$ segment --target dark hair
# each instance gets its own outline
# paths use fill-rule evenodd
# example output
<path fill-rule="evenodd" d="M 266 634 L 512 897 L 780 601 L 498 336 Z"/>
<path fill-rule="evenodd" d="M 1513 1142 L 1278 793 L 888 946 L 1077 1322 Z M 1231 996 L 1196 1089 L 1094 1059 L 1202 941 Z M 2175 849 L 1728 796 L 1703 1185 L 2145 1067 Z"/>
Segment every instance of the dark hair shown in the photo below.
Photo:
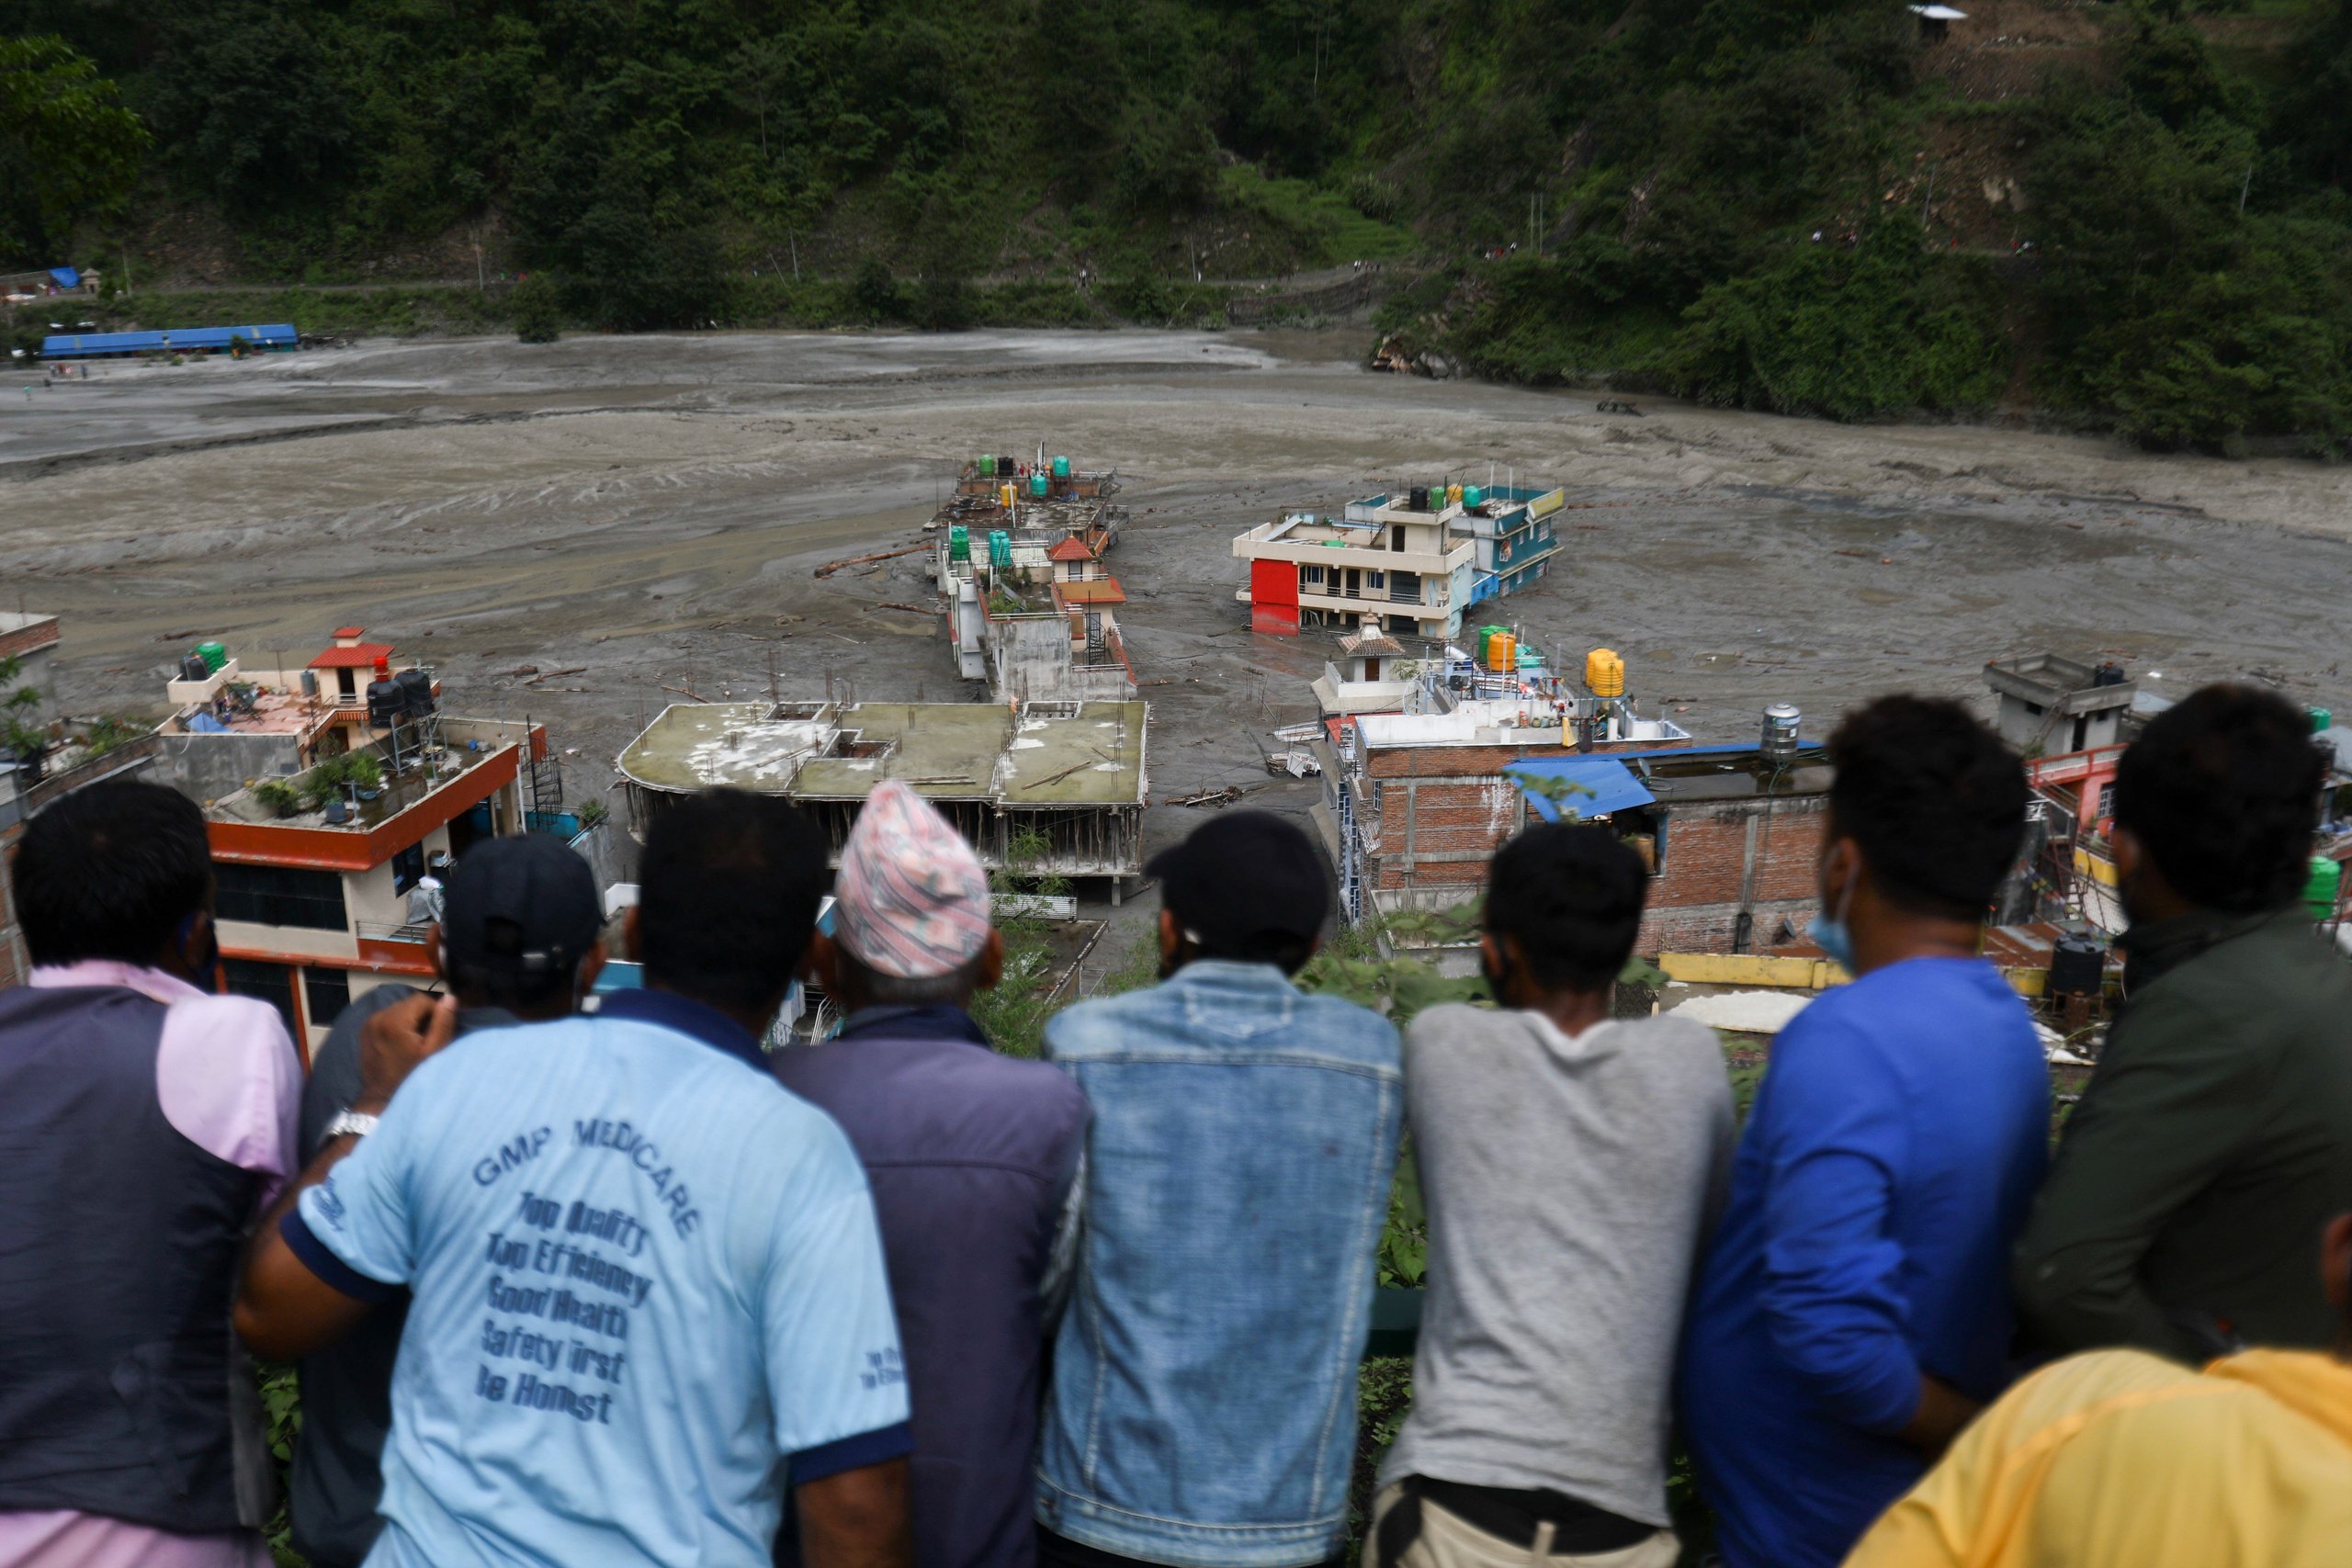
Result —
<path fill-rule="evenodd" d="M 824 837 L 809 819 L 784 800 L 734 789 L 714 789 L 683 799 L 652 820 L 640 861 L 638 929 L 646 978 L 658 986 L 725 1010 L 752 1013 L 770 1009 L 782 997 L 809 941 L 820 902 L 829 884 Z"/>
<path fill-rule="evenodd" d="M 15 900 L 28 947 L 35 964 L 60 964 L 95 958 L 150 964 L 188 918 L 209 907 L 213 876 L 205 818 L 194 802 L 169 787 L 130 780 L 115 780 L 68 794 L 28 822 L 14 860 Z"/>
<path fill-rule="evenodd" d="M 912 978 L 888 975 L 873 967 L 842 942 L 835 942 L 835 964 L 842 991 L 854 993 L 861 1002 L 870 1006 L 915 1007 L 940 1004 L 962 1006 L 978 987 L 986 953 L 978 953 L 943 975 Z"/>
<path fill-rule="evenodd" d="M 1831 833 L 1854 838 L 1879 892 L 1897 907 L 1959 919 L 1981 919 L 2014 864 L 2023 839 L 2029 790 L 2020 761 L 1993 732 L 1953 701 L 1897 694 L 1878 698 L 1846 716 L 1827 742 L 1835 776 L 1829 796 Z"/>
<path fill-rule="evenodd" d="M 2114 786 L 2113 819 L 2139 840 L 2168 884 L 2190 903 L 2224 911 L 2249 912 L 2284 907 L 2298 897 L 2308 874 L 2325 768 L 2302 712 L 2274 693 L 2241 683 L 2204 686 L 2153 719 L 2120 761 Z"/>
<path fill-rule="evenodd" d="M 1588 823 L 1532 825 L 1503 845 L 1492 860 L 1485 899 L 1484 924 L 1488 934 L 1517 939 L 1530 976 L 1544 989 L 1590 992 L 1611 987 L 1633 953 L 1646 897 L 1648 879 L 1640 857 L 1609 825 Z"/>

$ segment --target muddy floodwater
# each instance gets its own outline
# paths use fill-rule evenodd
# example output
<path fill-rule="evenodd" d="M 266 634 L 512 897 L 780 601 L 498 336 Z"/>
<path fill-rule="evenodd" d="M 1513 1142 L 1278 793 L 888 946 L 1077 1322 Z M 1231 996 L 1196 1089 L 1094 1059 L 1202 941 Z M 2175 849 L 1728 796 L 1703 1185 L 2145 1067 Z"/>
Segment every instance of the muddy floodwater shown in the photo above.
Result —
<path fill-rule="evenodd" d="M 1444 473 L 1565 483 L 1564 552 L 1539 588 L 1483 610 L 1567 663 L 1596 644 L 1619 649 L 1644 712 L 1674 717 L 1703 742 L 1751 739 L 1765 703 L 1794 701 L 1816 734 L 1844 704 L 1897 686 L 1977 696 L 1985 659 L 2028 649 L 2121 659 L 2159 693 L 2233 675 L 2274 681 L 2297 699 L 2352 711 L 2344 626 L 2352 607 L 2352 472 L 2317 464 L 2147 456 L 2109 442 L 1973 426 L 1842 426 L 1640 401 L 1640 414 L 1596 413 L 1594 397 L 1381 376 L 1359 369 L 1360 333 L 769 334 L 375 344 L 237 362 L 110 368 L 82 383 L 8 385 L 0 406 L 0 604 L 62 615 L 61 686 L 73 711 L 156 711 L 171 664 L 200 637 L 275 665 L 309 657 L 338 625 L 357 624 L 436 667 L 453 711 L 544 718 L 565 756 L 571 799 L 604 796 L 620 747 L 667 701 L 854 689 L 859 697 L 942 700 L 967 695 L 939 633 L 922 554 L 814 579 L 819 564 L 910 544 L 963 459 L 983 450 L 1055 454 L 1122 473 L 1133 522 L 1112 563 L 1129 597 L 1120 621 L 1155 722 L 1148 767 L 1155 801 L 1212 784 L 1261 785 L 1261 803 L 1301 810 L 1312 786 L 1269 782 L 1252 735 L 1309 716 L 1323 645 L 1250 633 L 1230 537 L 1288 506 L 1334 509 L 1354 494 Z M 1193 811 L 1160 807 L 1154 841 L 1181 832 Z"/>

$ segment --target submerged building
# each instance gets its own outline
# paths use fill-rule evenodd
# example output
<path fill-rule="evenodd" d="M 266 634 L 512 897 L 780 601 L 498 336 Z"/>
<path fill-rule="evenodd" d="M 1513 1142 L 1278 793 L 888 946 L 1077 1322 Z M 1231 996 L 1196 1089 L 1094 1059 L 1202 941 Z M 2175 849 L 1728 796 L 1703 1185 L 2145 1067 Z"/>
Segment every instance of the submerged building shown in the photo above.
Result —
<path fill-rule="evenodd" d="M 1250 582 L 1236 597 L 1250 606 L 1253 629 L 1279 636 L 1328 627 L 1354 627 L 1370 616 L 1389 635 L 1436 640 L 1459 637 L 1471 607 L 1524 586 L 1546 574 L 1558 547 L 1553 518 L 1565 503 L 1565 491 L 1453 484 L 1377 494 L 1347 504 L 1338 518 L 1295 511 L 1235 538 L 1232 553 L 1250 563 Z"/>
<path fill-rule="evenodd" d="M 991 697 L 1009 702 L 1125 701 L 1135 694 L 1135 677 L 1116 620 L 1125 592 L 1104 563 L 1126 515 L 1108 499 L 1118 489 L 1115 473 L 1079 473 L 1067 457 L 1041 458 L 1034 468 L 1007 457 L 978 457 L 959 475 L 956 494 L 929 525 L 942 534 L 935 549 L 935 576 L 960 676 L 988 682 Z"/>
<path fill-rule="evenodd" d="M 1114 903 L 1142 869 L 1142 817 L 1148 795 L 1148 705 L 1131 700 L 1017 704 L 780 703 L 676 704 L 667 708 L 619 755 L 632 825 L 641 830 L 673 801 L 705 788 L 726 785 L 782 795 L 810 813 L 825 828 L 836 857 L 872 788 L 887 777 L 902 780 L 926 797 L 973 844 L 985 865 L 1026 873 L 1107 878 Z"/>

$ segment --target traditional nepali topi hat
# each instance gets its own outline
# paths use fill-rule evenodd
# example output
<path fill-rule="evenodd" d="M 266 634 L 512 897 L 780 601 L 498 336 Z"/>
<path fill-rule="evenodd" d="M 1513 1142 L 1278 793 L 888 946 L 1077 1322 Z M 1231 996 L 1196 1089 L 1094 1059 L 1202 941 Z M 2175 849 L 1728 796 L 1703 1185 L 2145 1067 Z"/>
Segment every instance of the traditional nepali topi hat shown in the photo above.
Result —
<path fill-rule="evenodd" d="M 872 791 L 843 848 L 836 882 L 836 938 L 852 955 L 878 973 L 908 980 L 946 975 L 973 959 L 985 947 L 990 929 L 990 897 L 985 872 L 973 850 L 939 813 L 902 781 L 887 780 Z"/>

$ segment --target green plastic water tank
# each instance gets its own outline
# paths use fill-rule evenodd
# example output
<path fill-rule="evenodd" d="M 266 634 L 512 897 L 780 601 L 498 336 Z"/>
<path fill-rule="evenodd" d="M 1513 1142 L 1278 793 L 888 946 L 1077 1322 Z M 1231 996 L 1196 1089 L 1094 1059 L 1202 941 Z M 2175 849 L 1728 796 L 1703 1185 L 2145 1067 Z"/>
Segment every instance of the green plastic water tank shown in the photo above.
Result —
<path fill-rule="evenodd" d="M 197 646 L 196 652 L 203 660 L 209 671 L 218 673 L 227 662 L 227 653 L 224 646 L 217 641 L 205 641 Z"/>
<path fill-rule="evenodd" d="M 1052 459 L 1052 477 L 1056 479 L 1068 479 L 1070 474 L 1070 462 L 1067 457 L 1057 457 Z"/>
<path fill-rule="evenodd" d="M 1045 498 L 1049 492 L 1049 479 L 1046 474 L 1040 472 L 1031 475 L 1030 492 L 1034 498 Z"/>
<path fill-rule="evenodd" d="M 2308 913 L 2315 921 L 2334 918 L 2341 888 L 2342 867 L 2339 863 L 2323 856 L 2312 856 L 2304 894 L 2304 901 Z"/>
<path fill-rule="evenodd" d="M 968 560 L 970 556 L 969 536 L 967 528 L 962 525 L 952 525 L 950 531 L 950 560 Z"/>
<path fill-rule="evenodd" d="M 1464 487 L 1463 502 L 1467 507 L 1476 507 L 1484 503 L 1484 492 L 1481 487 L 1475 485 L 1467 485 Z"/>
<path fill-rule="evenodd" d="M 984 454 L 978 458 L 977 470 L 981 477 L 993 477 L 996 469 L 996 460 L 993 454 Z"/>
<path fill-rule="evenodd" d="M 2312 732 L 2315 734 L 2323 733 L 2332 728 L 2333 720 L 2332 711 L 2324 707 L 2312 705 L 2308 710 Z"/>
<path fill-rule="evenodd" d="M 989 534 L 989 557 L 992 566 L 1010 569 L 1012 558 L 1009 534 L 1006 530 L 991 530 Z"/>

